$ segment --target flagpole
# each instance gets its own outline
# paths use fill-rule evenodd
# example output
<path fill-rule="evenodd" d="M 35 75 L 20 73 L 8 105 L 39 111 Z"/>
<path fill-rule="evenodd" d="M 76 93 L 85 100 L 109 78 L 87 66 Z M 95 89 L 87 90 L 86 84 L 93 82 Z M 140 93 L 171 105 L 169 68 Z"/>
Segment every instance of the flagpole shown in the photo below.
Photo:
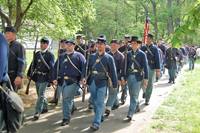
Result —
<path fill-rule="evenodd" d="M 143 45 L 147 44 L 146 43 L 147 38 L 146 37 L 148 33 L 149 29 L 149 24 L 147 22 L 148 17 L 147 19 L 148 13 L 148 8 L 147 10 L 148 3 L 146 1 L 145 5 L 146 3 L 146 16 L 145 27 L 144 32 Z"/>

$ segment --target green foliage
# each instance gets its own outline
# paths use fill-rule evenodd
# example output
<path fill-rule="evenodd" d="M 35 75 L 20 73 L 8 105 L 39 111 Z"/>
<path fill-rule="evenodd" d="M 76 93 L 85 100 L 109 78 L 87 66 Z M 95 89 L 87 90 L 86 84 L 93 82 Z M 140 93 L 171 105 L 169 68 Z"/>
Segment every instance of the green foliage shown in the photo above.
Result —
<path fill-rule="evenodd" d="M 200 109 L 199 111 L 200 103 L 199 104 L 200 94 L 199 83 L 198 81 L 200 77 L 197 73 L 199 73 L 200 72 L 200 68 L 195 68 L 193 71 L 189 70 L 185 70 L 180 80 L 181 82 L 174 88 L 172 93 L 171 93 L 157 110 L 152 118 L 154 119 L 144 130 L 144 132 L 174 132 L 183 132 L 187 133 L 191 132 L 194 133 L 198 133 L 200 129 L 200 120 L 199 122 L 200 116 Z M 195 64 L 199 64 L 200 60 L 197 60 Z"/>
<path fill-rule="evenodd" d="M 90 19 L 94 17 L 95 10 L 94 9 L 91 1 L 89 0 L 34 0 L 34 1 L 30 8 L 23 19 L 23 23 L 19 31 L 19 37 L 21 37 L 29 35 L 35 36 L 35 32 L 36 30 L 40 31 L 40 35 L 42 36 L 46 36 L 54 38 L 59 38 L 60 33 L 62 34 L 62 38 L 67 37 L 65 36 L 72 38 L 76 31 L 81 29 L 81 19 L 86 16 Z M 15 12 L 17 7 L 16 2 L 17 4 L 17 0 L 10 0 L 12 1 L 13 11 L 13 16 L 9 18 L 12 20 L 12 24 L 14 25 L 16 21 L 16 16 Z M 0 0 L 1 9 L 2 7 L 4 13 L 8 16 L 9 14 L 8 6 L 8 1 L 6 0 L 2 0 L 1 2 Z M 28 4 L 30 0 L 22 0 L 22 10 L 24 11 Z"/>

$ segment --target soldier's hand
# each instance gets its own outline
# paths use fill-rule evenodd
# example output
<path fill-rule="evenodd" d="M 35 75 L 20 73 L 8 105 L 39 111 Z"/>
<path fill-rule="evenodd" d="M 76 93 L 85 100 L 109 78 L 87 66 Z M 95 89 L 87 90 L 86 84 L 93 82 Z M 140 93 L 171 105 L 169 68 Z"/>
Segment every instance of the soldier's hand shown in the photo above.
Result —
<path fill-rule="evenodd" d="M 82 85 L 84 88 L 84 82 L 85 84 L 86 80 L 84 77 L 82 80 Z"/>
<path fill-rule="evenodd" d="M 53 80 L 53 84 L 57 86 L 58 82 L 57 80 Z"/>
<path fill-rule="evenodd" d="M 158 70 L 156 73 L 156 77 L 159 77 L 160 72 Z"/>
<path fill-rule="evenodd" d="M 178 57 L 175 57 L 176 62 L 178 59 Z"/>
<path fill-rule="evenodd" d="M 117 88 L 113 88 L 113 90 L 117 90 Z"/>
<path fill-rule="evenodd" d="M 123 86 L 127 85 L 126 84 L 126 81 L 122 81 Z"/>
<path fill-rule="evenodd" d="M 147 87 L 148 83 L 144 83 L 143 86 L 146 87 Z"/>
<path fill-rule="evenodd" d="M 31 78 L 31 77 L 27 77 L 27 78 L 30 82 Z"/>
<path fill-rule="evenodd" d="M 166 62 L 164 65 L 166 66 Z"/>
<path fill-rule="evenodd" d="M 122 81 L 120 80 L 118 80 L 118 85 L 121 85 L 122 83 Z"/>
<path fill-rule="evenodd" d="M 19 76 L 17 76 L 14 82 L 15 86 L 19 85 L 21 82 L 21 77 Z"/>

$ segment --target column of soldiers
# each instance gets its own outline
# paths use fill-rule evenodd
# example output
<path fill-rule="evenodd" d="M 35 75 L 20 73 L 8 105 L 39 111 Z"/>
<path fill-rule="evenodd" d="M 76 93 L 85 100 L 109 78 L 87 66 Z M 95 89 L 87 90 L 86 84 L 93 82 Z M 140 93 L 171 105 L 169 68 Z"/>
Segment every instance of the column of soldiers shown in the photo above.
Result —
<path fill-rule="evenodd" d="M 171 48 L 171 44 L 167 45 L 161 37 L 159 40 L 159 44 L 153 43 L 154 37 L 151 33 L 147 35 L 147 43 L 142 46 L 140 41 L 137 36 L 124 35 L 124 40 L 111 39 L 111 48 L 107 43 L 105 34 L 101 34 L 97 41 L 91 39 L 88 43 L 90 45 L 90 49 L 88 49 L 88 45 L 83 43 L 83 36 L 77 36 L 77 46 L 73 39 L 61 39 L 61 50 L 57 60 L 55 63 L 54 55 L 48 50 L 49 44 L 49 38 L 43 37 L 40 41 L 40 50 L 33 56 L 35 57 L 29 68 L 27 75 L 29 80 L 34 80 L 38 97 L 35 109 L 34 119 L 38 120 L 41 114 L 48 112 L 48 106 L 46 98 L 46 90 L 48 83 L 57 86 L 54 98 L 50 103 L 58 104 L 58 100 L 62 91 L 62 109 L 63 119 L 61 125 L 64 126 L 70 123 L 70 120 L 75 110 L 77 110 L 74 100 L 74 96 L 78 93 L 86 81 L 91 95 L 88 101 L 89 105 L 89 109 L 94 109 L 95 117 L 90 128 L 93 130 L 98 130 L 101 122 L 104 121 L 103 111 L 105 104 L 105 99 L 108 90 L 108 98 L 106 104 L 106 109 L 105 114 L 109 115 L 111 111 L 119 107 L 118 93 L 120 87 L 124 89 L 121 98 L 122 105 L 126 102 L 127 92 L 129 90 L 130 100 L 130 104 L 127 117 L 130 121 L 135 113 L 140 111 L 138 98 L 141 87 L 143 91 L 143 97 L 145 100 L 145 105 L 149 105 L 153 89 L 154 80 L 158 81 L 161 75 L 165 73 L 165 68 L 167 68 L 169 73 L 169 83 L 175 83 L 175 78 L 177 66 L 177 62 L 182 67 L 187 60 L 186 56 L 189 56 L 190 65 L 190 69 L 194 69 L 194 60 L 196 57 L 196 52 L 193 45 L 189 51 L 187 48 L 180 48 L 180 51 L 176 48 Z M 16 28 L 12 27 L 6 27 L 5 34 L 7 42 L 9 46 L 8 74 L 11 80 L 12 85 L 16 92 L 20 87 L 21 81 L 24 75 L 26 64 L 25 50 L 22 44 L 14 40 L 17 33 Z M 33 65 L 34 69 L 34 73 L 31 77 L 30 69 Z M 83 57 L 86 50 L 86 53 L 90 52 L 90 56 Z M 86 59 L 89 58 L 88 66 L 86 66 Z M 89 73 L 88 78 L 85 78 L 86 73 Z M 89 72 L 86 71 L 86 67 L 88 67 Z"/>

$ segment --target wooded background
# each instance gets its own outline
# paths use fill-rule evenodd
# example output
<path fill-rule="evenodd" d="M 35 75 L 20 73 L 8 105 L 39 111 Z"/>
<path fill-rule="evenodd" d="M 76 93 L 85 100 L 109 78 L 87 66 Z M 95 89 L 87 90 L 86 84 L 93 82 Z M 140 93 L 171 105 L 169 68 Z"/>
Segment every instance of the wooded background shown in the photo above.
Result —
<path fill-rule="evenodd" d="M 60 32 L 62 36 L 61 38 L 73 38 L 73 35 L 81 34 L 84 36 L 87 31 L 88 35 L 87 37 L 89 40 L 89 33 L 92 32 L 93 39 L 97 39 L 100 34 L 105 34 L 109 43 L 111 39 L 124 39 L 124 35 L 126 34 L 138 36 L 141 41 L 144 35 L 144 30 L 146 18 L 146 10 L 148 9 L 150 24 L 149 32 L 155 35 L 155 41 L 158 41 L 159 37 L 163 37 L 167 42 L 169 37 L 175 45 L 181 45 L 184 43 L 200 45 L 199 31 L 200 17 L 200 0 L 0 0 L 0 11 L 1 29 L 6 26 L 12 25 L 15 26 L 18 31 L 18 37 L 22 39 L 27 36 L 35 37 L 38 31 L 40 32 L 39 37 L 46 36 L 52 38 L 59 38 Z"/>

